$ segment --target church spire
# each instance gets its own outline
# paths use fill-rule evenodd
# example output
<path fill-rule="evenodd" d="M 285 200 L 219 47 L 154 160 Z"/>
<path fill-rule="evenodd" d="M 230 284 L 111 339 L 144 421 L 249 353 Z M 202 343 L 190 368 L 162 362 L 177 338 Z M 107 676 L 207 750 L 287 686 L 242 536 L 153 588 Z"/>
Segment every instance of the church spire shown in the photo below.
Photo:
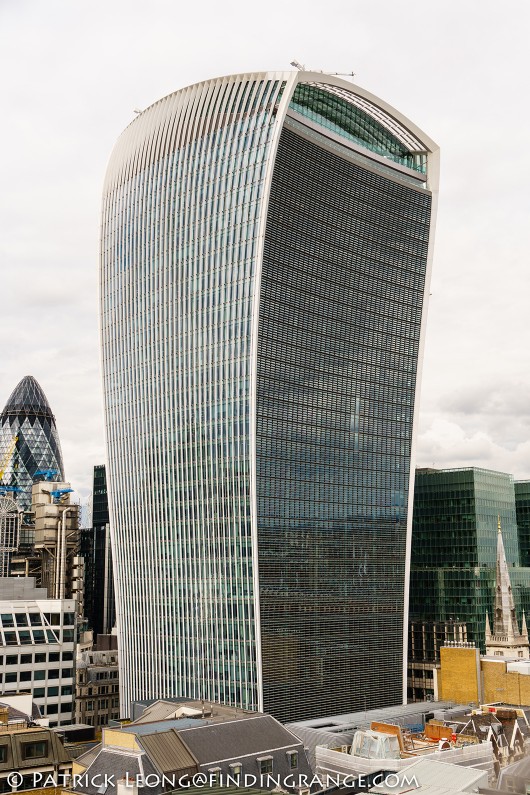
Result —
<path fill-rule="evenodd" d="M 522 632 L 519 632 L 508 566 L 506 559 L 500 516 L 499 514 L 497 529 L 497 548 L 495 598 L 495 603 L 493 621 L 493 632 L 491 632 L 488 614 L 486 617 L 486 653 L 511 657 L 515 656 L 529 658 L 529 643 L 525 617 L 523 616 Z"/>
<path fill-rule="evenodd" d="M 511 584 L 506 558 L 501 525 L 500 514 L 498 520 L 497 543 L 496 580 L 495 605 L 493 631 L 495 635 L 506 635 L 512 638 L 519 635 Z"/>

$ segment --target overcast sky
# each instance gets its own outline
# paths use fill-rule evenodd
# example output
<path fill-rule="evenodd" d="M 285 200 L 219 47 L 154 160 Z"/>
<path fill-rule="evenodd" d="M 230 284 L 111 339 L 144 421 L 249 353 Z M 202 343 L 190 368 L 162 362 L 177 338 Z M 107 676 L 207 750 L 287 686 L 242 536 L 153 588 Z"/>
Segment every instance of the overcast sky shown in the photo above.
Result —
<path fill-rule="evenodd" d="M 498 2 L 471 0 L 326 0 L 268 0 L 264 2 L 147 0 L 0 0 L 0 169 L 0 330 L 3 343 L 0 364 L 0 403 L 2 407 L 20 378 L 30 373 L 41 383 L 56 416 L 68 478 L 81 494 L 89 494 L 93 464 L 105 462 L 98 340 L 97 281 L 100 198 L 106 164 L 117 137 L 139 109 L 186 85 L 226 73 L 288 68 L 294 58 L 312 68 L 336 72 L 355 72 L 355 82 L 396 107 L 439 143 L 442 155 L 441 188 L 423 376 L 417 464 L 441 467 L 475 465 L 513 473 L 518 478 L 530 478 L 530 424 L 529 223 L 530 135 L 528 35 L 530 16 L 525 0 Z"/>

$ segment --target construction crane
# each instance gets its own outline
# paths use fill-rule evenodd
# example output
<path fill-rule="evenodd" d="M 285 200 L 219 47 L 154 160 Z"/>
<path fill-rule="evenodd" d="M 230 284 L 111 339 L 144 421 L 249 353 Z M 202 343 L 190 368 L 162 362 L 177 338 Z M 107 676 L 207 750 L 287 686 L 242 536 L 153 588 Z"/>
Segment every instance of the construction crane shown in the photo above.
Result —
<path fill-rule="evenodd" d="M 33 478 L 43 477 L 47 481 L 51 481 L 54 477 L 54 476 L 58 475 L 58 470 L 54 469 L 40 469 L 34 473 Z"/>
<path fill-rule="evenodd" d="M 50 494 L 54 500 L 55 503 L 59 503 L 63 501 L 63 497 L 67 494 L 73 492 L 73 489 L 69 488 L 61 488 L 63 489 L 58 489 L 50 492 Z"/>
<path fill-rule="evenodd" d="M 2 479 L 7 468 L 10 462 L 18 441 L 18 436 L 14 436 L 0 466 L 0 480 Z"/>

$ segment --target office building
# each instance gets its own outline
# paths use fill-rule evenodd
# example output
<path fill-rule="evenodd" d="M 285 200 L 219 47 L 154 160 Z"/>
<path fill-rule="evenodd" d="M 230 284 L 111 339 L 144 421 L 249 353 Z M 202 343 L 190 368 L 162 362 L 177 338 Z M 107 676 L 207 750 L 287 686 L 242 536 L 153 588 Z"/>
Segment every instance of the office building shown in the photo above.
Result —
<path fill-rule="evenodd" d="M 34 578 L 0 578 L 0 679 L 0 697 L 25 692 L 30 693 L 42 716 L 48 719 L 51 727 L 66 723 L 71 723 L 74 715 L 74 681 L 75 600 L 49 599 L 45 589 L 36 588 Z"/>
<path fill-rule="evenodd" d="M 101 325 L 111 527 L 115 571 L 123 717 L 134 699 L 179 695 L 266 710 L 281 720 L 370 706 L 400 703 L 406 681 L 405 658 L 409 487 L 425 297 L 428 293 L 432 240 L 431 230 L 438 179 L 438 148 L 419 129 L 388 105 L 352 83 L 322 73 L 278 72 L 221 77 L 178 91 L 144 110 L 121 135 L 111 158 L 105 180 L 101 252 Z"/>
<path fill-rule="evenodd" d="M 94 636 L 110 633 L 115 623 L 115 614 L 114 591 L 107 491 L 105 465 L 94 466 L 92 500 L 92 526 L 80 530 L 80 553 L 84 561 L 84 611 L 89 628 L 93 630 Z"/>
<path fill-rule="evenodd" d="M 119 705 L 119 685 L 118 654 L 117 650 L 92 650 L 79 653 L 77 657 L 76 674 L 76 724 L 84 724 L 98 728 L 120 718 Z"/>
<path fill-rule="evenodd" d="M 502 542 L 519 628 L 522 624 L 524 609 L 528 615 L 530 608 L 530 568 L 520 565 L 520 549 L 513 476 L 507 474 L 473 467 L 447 470 L 421 469 L 416 472 L 411 560 L 410 621 L 444 621 L 465 622 L 467 626 L 467 641 L 477 644 L 484 653 L 486 649 L 486 613 L 493 619 L 498 555 L 498 525 L 502 527 Z"/>
<path fill-rule="evenodd" d="M 42 388 L 33 376 L 24 376 L 9 398 L 0 416 L 0 490 L 12 494 L 21 508 L 28 510 L 31 504 L 32 485 L 36 477 L 46 477 L 45 473 L 50 473 L 58 480 L 64 480 L 64 473 L 61 449 L 54 416 Z"/>
<path fill-rule="evenodd" d="M 409 626 L 408 671 L 407 686 L 407 701 L 412 702 L 420 702 L 437 700 L 438 696 L 437 673 L 440 663 L 440 648 L 449 643 L 467 644 L 467 623 L 451 620 L 443 621 L 411 620 Z"/>
<path fill-rule="evenodd" d="M 517 527 L 518 535 L 520 559 L 521 566 L 530 567 L 530 481 L 514 481 Z"/>

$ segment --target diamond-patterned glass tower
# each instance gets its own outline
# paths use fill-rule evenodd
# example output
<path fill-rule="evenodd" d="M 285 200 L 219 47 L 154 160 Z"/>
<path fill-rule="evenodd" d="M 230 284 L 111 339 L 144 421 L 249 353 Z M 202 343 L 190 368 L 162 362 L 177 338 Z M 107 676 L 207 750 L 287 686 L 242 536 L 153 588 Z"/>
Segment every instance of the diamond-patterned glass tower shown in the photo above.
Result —
<path fill-rule="evenodd" d="M 63 481 L 64 477 L 62 455 L 54 417 L 44 392 L 34 377 L 26 375 L 14 390 L 0 416 L 0 486 L 15 488 L 13 495 L 20 507 L 27 508 L 31 505 L 31 490 L 36 473 L 49 472 L 53 479 Z"/>

